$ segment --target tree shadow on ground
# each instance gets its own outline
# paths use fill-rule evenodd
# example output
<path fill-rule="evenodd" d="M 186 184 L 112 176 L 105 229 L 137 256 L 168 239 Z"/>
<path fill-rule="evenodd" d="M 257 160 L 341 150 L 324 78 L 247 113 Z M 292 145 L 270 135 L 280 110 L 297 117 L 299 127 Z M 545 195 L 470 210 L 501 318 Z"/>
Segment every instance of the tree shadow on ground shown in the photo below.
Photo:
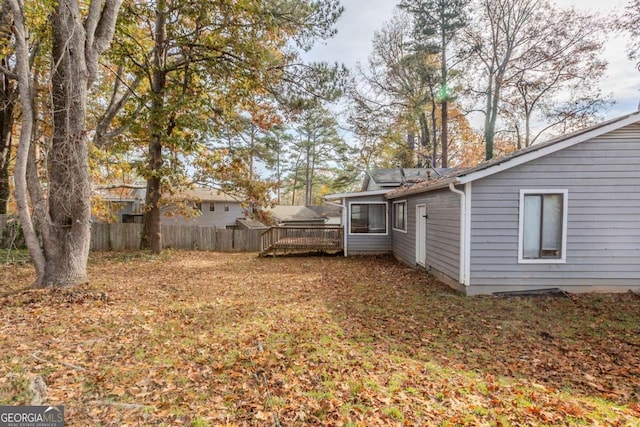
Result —
<path fill-rule="evenodd" d="M 325 304 L 350 339 L 370 342 L 372 346 L 427 362 L 434 362 L 446 367 L 523 379 L 554 389 L 569 389 L 574 393 L 605 398 L 622 403 L 637 401 L 640 394 L 640 298 L 635 294 L 599 294 L 502 297 L 465 297 L 456 293 L 424 272 L 406 267 L 388 256 L 361 260 L 361 265 L 342 275 L 325 273 Z"/>

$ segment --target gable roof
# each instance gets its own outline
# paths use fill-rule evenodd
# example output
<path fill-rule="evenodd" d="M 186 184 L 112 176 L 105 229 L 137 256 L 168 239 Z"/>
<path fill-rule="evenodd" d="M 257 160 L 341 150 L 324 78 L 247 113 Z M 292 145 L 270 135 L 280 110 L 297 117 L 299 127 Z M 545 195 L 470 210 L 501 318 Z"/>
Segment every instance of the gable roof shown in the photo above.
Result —
<path fill-rule="evenodd" d="M 93 191 L 106 201 L 127 202 L 139 202 L 144 201 L 146 190 L 146 186 L 136 183 L 132 184 L 116 184 L 102 188 L 98 188 Z"/>
<path fill-rule="evenodd" d="M 219 190 L 215 189 L 201 187 L 197 187 L 191 190 L 187 190 L 180 195 L 187 198 L 192 198 L 207 202 L 231 202 L 240 203 L 239 199 L 235 197 L 225 193 Z"/>
<path fill-rule="evenodd" d="M 341 217 L 342 213 L 342 209 L 340 207 L 333 205 L 315 205 L 307 207 L 310 209 L 320 216 L 324 218 L 335 217 Z"/>
<path fill-rule="evenodd" d="M 289 206 L 277 205 L 268 210 L 273 215 L 274 219 L 278 222 L 324 222 L 324 218 L 305 206 Z"/>
<path fill-rule="evenodd" d="M 446 187 L 451 183 L 464 184 L 498 173 L 578 144 L 635 123 L 640 122 L 640 110 L 626 115 L 606 121 L 602 123 L 525 148 L 504 156 L 481 163 L 475 167 L 454 171 L 444 175 L 434 180 L 425 180 L 410 186 L 406 186 L 391 191 L 385 196 L 389 199 L 429 191 Z"/>
<path fill-rule="evenodd" d="M 116 201 L 137 201 L 144 202 L 146 197 L 147 186 L 138 182 L 133 184 L 116 184 L 102 188 L 95 189 L 96 193 L 101 195 L 105 200 Z M 186 190 L 175 195 L 174 198 L 181 199 L 191 200 L 191 199 L 208 202 L 221 202 L 240 203 L 242 200 L 216 189 L 201 187 L 197 187 L 192 189 Z"/>

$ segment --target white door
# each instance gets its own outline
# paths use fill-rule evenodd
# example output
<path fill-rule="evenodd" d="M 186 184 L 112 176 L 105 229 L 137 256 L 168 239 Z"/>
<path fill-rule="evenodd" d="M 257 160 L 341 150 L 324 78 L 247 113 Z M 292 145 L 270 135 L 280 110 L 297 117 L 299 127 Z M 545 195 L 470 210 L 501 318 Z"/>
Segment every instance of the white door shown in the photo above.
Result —
<path fill-rule="evenodd" d="M 422 204 L 416 206 L 416 264 L 423 266 L 425 266 L 426 254 L 426 221 L 427 217 L 426 212 L 426 205 Z"/>

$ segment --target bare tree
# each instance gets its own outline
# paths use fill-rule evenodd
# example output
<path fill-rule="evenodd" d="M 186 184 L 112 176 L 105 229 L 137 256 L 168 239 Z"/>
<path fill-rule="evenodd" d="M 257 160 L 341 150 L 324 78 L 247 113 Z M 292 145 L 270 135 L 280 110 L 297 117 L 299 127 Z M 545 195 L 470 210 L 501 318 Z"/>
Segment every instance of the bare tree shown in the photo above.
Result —
<path fill-rule="evenodd" d="M 395 118 L 395 123 L 404 127 L 406 134 L 408 149 L 411 155 L 419 154 L 417 164 L 422 165 L 429 164 L 434 165 L 436 161 L 435 149 L 429 160 L 428 149 L 435 148 L 436 132 L 436 96 L 438 81 L 437 73 L 438 65 L 437 58 L 422 49 L 416 51 L 412 33 L 411 21 L 406 13 L 398 13 L 373 38 L 373 51 L 368 60 L 367 69 L 359 67 L 357 71 L 359 86 L 354 85 L 351 95 L 354 107 L 352 111 L 351 123 L 359 125 L 356 130 L 370 139 L 371 126 L 376 126 L 375 120 L 371 120 L 367 130 L 363 125 L 367 122 L 357 119 L 362 115 L 371 117 L 374 113 Z M 405 158 L 402 165 L 410 166 L 416 163 Z"/>
<path fill-rule="evenodd" d="M 541 7 L 542 2 L 535 0 L 479 0 L 477 6 L 477 13 L 474 17 L 476 21 L 467 26 L 465 32 L 466 43 L 476 59 L 477 73 L 484 81 L 474 92 L 484 98 L 484 107 L 480 109 L 484 114 L 484 137 L 486 146 L 485 158 L 490 160 L 493 156 L 495 132 L 505 85 L 510 77 L 511 65 L 522 52 L 525 45 L 535 37 L 529 24 L 535 18 Z"/>
<path fill-rule="evenodd" d="M 598 88 L 598 80 L 603 76 L 607 63 L 600 58 L 603 45 L 602 36 L 604 29 L 598 20 L 592 15 L 580 13 L 573 9 L 561 10 L 548 5 L 543 14 L 530 23 L 536 30 L 538 40 L 533 39 L 527 44 L 525 52 L 513 63 L 511 76 L 506 87 L 503 108 L 505 116 L 512 122 L 516 138 L 517 149 L 533 144 L 545 132 L 555 129 L 560 129 L 564 132 L 586 126 L 597 117 L 597 113 L 608 103 Z M 534 130 L 534 121 L 545 124 Z"/>
<path fill-rule="evenodd" d="M 628 55 L 631 60 L 640 60 L 640 0 L 630 0 L 622 16 L 618 18 L 616 24 L 619 30 L 628 31 L 631 37 L 628 46 Z M 635 65 L 640 71 L 640 61 Z"/>
<path fill-rule="evenodd" d="M 122 0 L 92 0 L 83 15 L 78 0 L 58 0 L 51 16 L 52 46 L 51 56 L 53 67 L 51 74 L 53 121 L 53 136 L 47 159 L 47 194 L 45 199 L 30 153 L 30 142 L 33 129 L 33 90 L 30 79 L 28 38 L 29 34 L 25 24 L 24 7 L 21 0 L 7 0 L 13 15 L 14 44 L 16 55 L 16 68 L 22 113 L 22 123 L 15 171 L 16 201 L 26 240 L 37 274 L 36 287 L 63 287 L 77 285 L 88 281 L 86 268 L 89 250 L 91 213 L 90 196 L 89 154 L 86 125 L 87 90 L 96 79 L 99 55 L 109 46 Z M 35 232 L 30 210 L 30 203 L 41 232 L 42 248 Z"/>
<path fill-rule="evenodd" d="M 544 122 L 543 131 L 554 126 L 564 126 L 569 129 L 574 122 L 583 124 L 593 118 L 599 107 L 606 103 L 599 92 L 592 92 L 593 85 L 603 74 L 606 64 L 598 58 L 602 44 L 598 34 L 603 29 L 594 17 L 571 10 L 558 9 L 545 0 L 478 0 L 476 22 L 466 28 L 465 41 L 475 61 L 476 73 L 480 78 L 473 83 L 471 92 L 482 100 L 484 119 L 485 159 L 491 159 L 494 154 L 494 141 L 499 121 L 509 120 L 513 121 L 519 146 L 527 146 L 534 142 L 540 133 L 534 135 L 531 126 L 533 119 Z"/>

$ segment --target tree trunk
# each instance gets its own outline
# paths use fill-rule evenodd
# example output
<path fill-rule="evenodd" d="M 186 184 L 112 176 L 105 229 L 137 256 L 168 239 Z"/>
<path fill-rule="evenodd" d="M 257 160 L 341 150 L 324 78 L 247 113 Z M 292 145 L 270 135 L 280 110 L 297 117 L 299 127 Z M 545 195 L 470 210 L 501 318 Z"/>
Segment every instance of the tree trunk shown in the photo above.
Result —
<path fill-rule="evenodd" d="M 147 190 L 145 204 L 144 223 L 142 247 L 149 248 L 153 254 L 159 254 L 162 250 L 161 219 L 160 198 L 161 200 L 161 179 L 157 176 L 150 176 L 147 180 Z M 149 147 L 149 169 L 153 171 L 161 169 L 163 161 L 161 153 L 162 147 L 160 140 L 155 138 Z"/>
<path fill-rule="evenodd" d="M 402 151 L 401 159 L 398 159 L 401 167 L 407 168 L 411 168 L 415 166 L 416 136 L 412 126 L 407 132 L 407 149 Z"/>
<path fill-rule="evenodd" d="M 151 86 L 152 95 L 149 127 L 150 139 L 148 158 L 148 166 L 147 191 L 145 205 L 144 225 L 142 242 L 142 246 L 150 249 L 152 253 L 159 254 L 162 250 L 161 219 L 161 212 L 160 201 L 162 193 L 161 184 L 161 170 L 163 165 L 162 148 L 163 129 L 162 122 L 166 84 L 166 72 L 164 68 L 164 49 L 166 38 L 166 6 L 164 1 L 159 1 L 156 12 L 155 45 Z"/>
<path fill-rule="evenodd" d="M 441 104 L 441 119 L 442 123 L 441 136 L 441 165 L 444 169 L 448 167 L 448 102 L 444 100 Z"/>
<path fill-rule="evenodd" d="M 13 108 L 17 93 L 15 89 L 7 76 L 0 72 L 0 214 L 6 214 L 7 210 L 8 200 L 10 195 L 9 178 L 9 167 L 11 155 L 13 119 Z M 1 62 L 4 67 L 8 68 L 7 60 L 4 57 Z"/>
<path fill-rule="evenodd" d="M 498 115 L 500 98 L 501 82 L 505 73 L 500 73 L 494 77 L 494 89 L 492 95 L 489 99 L 491 100 L 490 107 L 488 114 L 489 119 L 485 128 L 486 152 L 486 160 L 491 160 L 494 156 L 494 145 L 496 122 Z"/>
<path fill-rule="evenodd" d="M 532 113 L 525 102 L 525 135 L 524 146 L 528 148 L 531 144 L 531 117 Z"/>
<path fill-rule="evenodd" d="M 281 203 L 281 190 L 282 186 L 281 181 L 281 168 L 280 151 L 277 152 L 276 169 L 276 179 L 278 184 L 277 189 L 277 204 L 280 205 Z"/>
<path fill-rule="evenodd" d="M 18 92 L 16 83 L 12 81 L 6 74 L 0 72 L 0 214 L 6 214 L 7 210 L 8 200 L 10 195 L 9 178 L 9 165 L 11 157 L 12 139 L 12 131 L 14 120 L 13 114 L 15 102 L 18 100 Z M 11 14 L 8 10 L 0 15 L 0 27 L 5 28 L 10 28 L 12 21 Z M 10 43 L 10 38 L 11 34 L 3 31 L 0 35 L 0 44 L 4 45 Z M 7 57 L 0 57 L 0 65 L 2 65 L 3 69 L 10 70 L 12 65 Z"/>
<path fill-rule="evenodd" d="M 46 264 L 42 286 L 66 287 L 88 282 L 86 268 L 90 244 L 91 196 L 88 146 L 85 124 L 88 74 L 84 55 L 85 43 L 85 32 L 81 24 L 78 2 L 68 0 L 59 0 L 57 9 L 52 16 L 53 40 L 52 48 L 54 68 L 52 77 L 53 137 L 48 160 L 48 199 L 50 223 L 50 238 L 43 242 Z"/>
<path fill-rule="evenodd" d="M 428 120 L 426 114 L 422 111 L 418 112 L 418 117 L 420 129 L 420 143 L 422 148 L 420 151 L 420 157 L 421 159 L 418 165 L 420 167 L 428 167 L 433 165 L 429 151 L 432 148 L 431 143 L 431 135 Z M 437 143 L 434 141 L 434 145 Z"/>
<path fill-rule="evenodd" d="M 307 143 L 306 151 L 305 172 L 305 206 L 309 206 L 311 203 L 311 163 L 310 165 L 311 159 L 311 154 L 310 152 L 311 142 L 310 139 Z"/>
<path fill-rule="evenodd" d="M 14 177 L 17 206 L 26 241 L 36 272 L 36 287 L 67 287 L 87 282 L 87 261 L 90 247 L 91 187 L 89 168 L 89 152 L 85 126 L 87 89 L 96 76 L 98 56 L 110 45 L 122 0 L 91 1 L 88 8 L 84 28 L 78 0 L 59 0 L 51 17 L 52 39 L 51 105 L 53 112 L 53 135 L 47 158 L 47 198 L 42 195 L 35 165 L 35 148 L 31 144 L 35 121 L 33 92 L 29 62 L 28 33 L 21 3 L 17 0 L 7 0 L 13 15 L 13 26 L 19 93 L 23 116 Z M 31 214 L 32 208 L 41 230 L 42 248 L 36 233 Z"/>
<path fill-rule="evenodd" d="M 437 145 L 438 147 L 437 140 L 437 112 L 436 103 L 432 96 L 431 106 L 431 110 L 430 114 L 431 120 L 432 138 L 431 138 L 434 142 L 432 148 L 431 163 L 431 167 L 435 168 L 438 167 L 437 156 L 438 156 Z"/>
<path fill-rule="evenodd" d="M 448 162 L 448 84 L 447 61 L 446 48 L 447 44 L 445 26 L 441 25 L 441 68 L 442 88 L 441 111 L 441 159 L 440 163 L 443 168 L 447 168 Z M 442 11 L 442 12 L 444 16 L 444 11 Z"/>
<path fill-rule="evenodd" d="M 15 38 L 16 63 L 15 68 L 18 75 L 19 98 L 22 109 L 22 120 L 14 174 L 16 202 L 17 208 L 25 239 L 36 273 L 36 286 L 41 285 L 45 270 L 45 258 L 34 228 L 29 207 L 29 197 L 27 178 L 29 152 L 34 121 L 34 114 L 32 106 L 33 99 L 28 58 L 29 56 L 27 42 L 28 34 L 25 27 L 21 7 L 17 0 L 8 0 L 14 17 L 12 28 Z M 48 230 L 45 228 L 43 238 Z"/>

